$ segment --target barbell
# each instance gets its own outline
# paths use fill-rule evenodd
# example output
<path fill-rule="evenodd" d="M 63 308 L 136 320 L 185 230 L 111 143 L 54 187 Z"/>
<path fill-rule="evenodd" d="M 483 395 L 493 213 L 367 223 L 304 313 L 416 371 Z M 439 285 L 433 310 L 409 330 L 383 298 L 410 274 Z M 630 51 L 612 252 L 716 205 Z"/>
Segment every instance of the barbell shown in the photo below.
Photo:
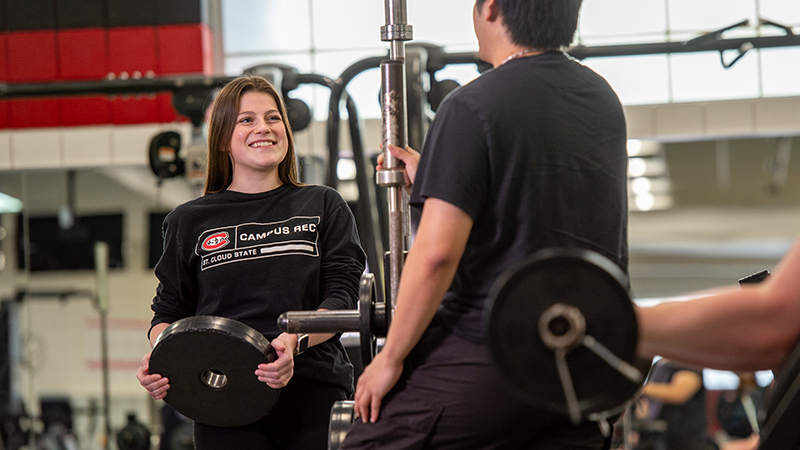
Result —
<path fill-rule="evenodd" d="M 543 250 L 508 270 L 497 280 L 489 294 L 484 310 L 484 327 L 490 354 L 507 386 L 526 402 L 569 417 L 574 424 L 588 419 L 598 422 L 605 433 L 610 434 L 609 418 L 621 414 L 626 403 L 642 385 L 650 362 L 639 359 L 635 354 L 638 330 L 633 303 L 628 293 L 626 276 L 617 265 L 598 253 L 588 250 L 559 248 Z M 334 403 L 331 413 L 329 450 L 337 450 L 354 420 L 352 401 Z M 298 326 L 297 331 L 306 332 L 310 323 Z"/>
<path fill-rule="evenodd" d="M 619 414 L 641 386 L 650 362 L 637 358 L 635 352 L 638 335 L 634 307 L 628 293 L 626 276 L 613 262 L 593 251 L 561 248 L 543 250 L 505 272 L 490 291 L 484 310 L 484 326 L 490 353 L 502 376 L 502 380 L 526 402 L 569 417 L 574 424 L 587 420 L 597 421 L 606 433 L 610 432 L 608 419 Z M 192 420 L 215 426 L 235 426 L 255 421 L 267 414 L 280 393 L 257 381 L 251 370 L 261 362 L 274 360 L 274 351 L 262 334 L 236 321 L 214 316 L 197 316 L 175 322 L 161 333 L 151 356 L 151 372 L 171 377 L 171 388 L 164 400 Z M 362 360 L 368 365 L 376 351 L 377 338 L 387 334 L 387 305 L 377 299 L 374 275 L 367 273 L 360 280 L 358 309 L 345 311 L 293 311 L 282 314 L 277 323 L 283 331 L 301 333 L 334 333 L 359 331 Z M 800 430 L 793 423 L 800 413 L 800 349 L 799 345 L 785 362 L 768 391 L 762 406 L 761 450 L 800 449 Z M 352 400 L 333 404 L 329 426 L 329 449 L 337 450 L 355 419 Z"/>
<path fill-rule="evenodd" d="M 377 339 L 386 335 L 389 312 L 384 301 L 379 301 L 374 275 L 370 273 L 365 273 L 360 277 L 358 310 L 320 311 L 292 311 L 283 313 L 278 319 L 277 324 L 281 331 L 293 333 L 334 333 L 359 332 L 360 352 L 363 366 L 369 365 L 377 351 Z"/>

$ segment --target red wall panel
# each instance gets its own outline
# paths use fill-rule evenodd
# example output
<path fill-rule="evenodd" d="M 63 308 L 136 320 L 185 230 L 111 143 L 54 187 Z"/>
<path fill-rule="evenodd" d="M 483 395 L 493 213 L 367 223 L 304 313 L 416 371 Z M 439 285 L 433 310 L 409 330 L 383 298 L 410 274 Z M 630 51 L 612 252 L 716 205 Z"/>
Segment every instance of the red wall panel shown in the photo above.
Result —
<path fill-rule="evenodd" d="M 59 77 L 66 80 L 87 79 L 102 79 L 108 74 L 109 70 L 107 42 L 106 30 L 102 28 L 65 29 L 58 32 L 58 58 L 60 70 Z"/>
<path fill-rule="evenodd" d="M 66 80 L 80 80 L 84 79 L 97 80 L 103 79 L 109 73 L 109 55 L 107 41 L 107 33 L 105 28 L 82 28 L 78 29 L 68 29 L 59 31 L 57 37 L 59 72 L 60 78 Z M 105 124 L 110 123 L 110 109 L 109 100 L 103 94 L 93 96 L 67 97 L 59 99 L 62 126 L 79 126 Z"/>
<path fill-rule="evenodd" d="M 7 37 L 6 33 L 0 32 L 0 81 L 4 81 L 7 80 L 8 53 L 7 52 Z"/>
<path fill-rule="evenodd" d="M 108 124 L 111 120 L 110 103 L 107 97 L 103 95 L 95 96 L 67 97 L 59 99 L 61 111 L 61 121 L 63 126 L 82 126 Z"/>
<path fill-rule="evenodd" d="M 21 99 L 9 100 L 9 106 L 10 128 L 57 127 L 61 125 L 59 109 L 59 100 L 52 98 L 38 99 Z"/>
<path fill-rule="evenodd" d="M 139 72 L 143 76 L 147 76 L 148 71 L 154 74 L 159 74 L 156 39 L 157 35 L 156 27 L 128 27 L 112 28 L 108 30 L 109 56 L 109 70 L 118 77 L 124 72 L 129 76 L 133 77 L 135 72 Z"/>
<path fill-rule="evenodd" d="M 0 34 L 0 80 L 12 83 L 37 83 L 54 81 L 103 79 L 109 76 L 119 79 L 182 74 L 213 75 L 212 34 L 206 23 L 105 28 L 81 28 L 54 30 L 17 31 Z M 0 128 L 80 126 L 110 123 L 127 124 L 187 121 L 172 106 L 172 93 L 162 92 L 153 94 L 104 96 L 100 95 L 0 100 Z"/>
<path fill-rule="evenodd" d="M 160 114 L 159 121 L 164 123 L 177 121 L 184 117 L 178 115 L 172 103 L 173 95 L 170 91 L 169 93 L 162 93 L 157 95 L 158 100 L 160 108 Z"/>
<path fill-rule="evenodd" d="M 109 54 L 110 70 L 116 78 L 153 76 L 159 74 L 159 61 L 157 55 L 157 29 L 153 26 L 144 26 L 140 27 L 124 27 L 112 28 L 108 30 L 109 42 Z M 160 121 L 161 111 L 159 103 L 154 95 L 124 95 L 113 98 L 111 102 L 111 122 L 115 124 L 156 123 Z"/>
<path fill-rule="evenodd" d="M 51 30 L 43 31 L 27 31 L 11 32 L 7 34 L 8 57 L 7 75 L 10 82 L 26 82 L 53 81 L 58 79 L 58 70 L 56 52 L 56 32 Z"/>
<path fill-rule="evenodd" d="M 212 34 L 207 25 L 202 23 L 189 25 L 163 25 L 158 27 L 158 43 L 161 74 L 196 74 L 213 75 Z"/>
<path fill-rule="evenodd" d="M 10 127 L 9 106 L 7 100 L 0 100 L 0 129 L 6 129 Z"/>
<path fill-rule="evenodd" d="M 117 97 L 111 101 L 111 122 L 114 124 L 127 124 L 156 123 L 160 122 L 161 114 L 160 104 L 155 95 L 126 95 Z"/>

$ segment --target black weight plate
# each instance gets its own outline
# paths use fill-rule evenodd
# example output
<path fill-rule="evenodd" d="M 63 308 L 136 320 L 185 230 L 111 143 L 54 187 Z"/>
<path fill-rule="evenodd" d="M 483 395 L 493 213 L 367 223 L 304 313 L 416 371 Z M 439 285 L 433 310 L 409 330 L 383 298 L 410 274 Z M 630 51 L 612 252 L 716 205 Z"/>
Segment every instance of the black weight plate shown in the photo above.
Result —
<path fill-rule="evenodd" d="M 230 319 L 213 316 L 194 316 L 174 322 L 160 334 L 150 358 L 150 371 L 169 378 L 170 386 L 164 401 L 180 413 L 199 423 L 221 427 L 232 427 L 244 425 L 254 422 L 265 416 L 276 402 L 280 391 L 271 388 L 258 380 L 254 372 L 259 364 L 274 361 L 275 354 L 267 339 L 255 330 L 240 322 Z"/>
<path fill-rule="evenodd" d="M 797 425 L 797 420 L 800 415 L 800 345 L 798 345 L 783 364 L 775 379 L 765 393 L 765 397 L 762 404 L 763 408 L 764 420 L 760 435 L 761 439 L 760 450 L 792 450 L 800 448 L 800 429 Z"/>
<path fill-rule="evenodd" d="M 370 273 L 366 273 L 361 276 L 359 292 L 359 327 L 360 351 L 362 363 L 362 367 L 369 365 L 377 352 L 377 341 L 373 324 L 373 317 L 376 312 L 375 307 L 375 303 L 377 300 L 376 287 L 374 275 Z"/>
<path fill-rule="evenodd" d="M 538 322 L 544 311 L 558 303 L 578 308 L 586 320 L 586 335 L 594 338 L 619 358 L 632 365 L 636 364 L 637 326 L 634 308 L 626 287 L 628 278 L 614 263 L 597 253 L 585 249 L 543 249 L 526 261 L 506 272 L 495 284 L 487 300 L 484 317 L 490 352 L 504 378 L 523 400 L 539 407 L 565 414 L 569 412 L 566 399 L 558 373 L 554 351 L 545 345 L 540 336 Z M 592 413 L 607 412 L 621 407 L 643 384 L 632 381 L 584 346 L 576 346 L 567 353 L 566 359 L 582 418 Z"/>

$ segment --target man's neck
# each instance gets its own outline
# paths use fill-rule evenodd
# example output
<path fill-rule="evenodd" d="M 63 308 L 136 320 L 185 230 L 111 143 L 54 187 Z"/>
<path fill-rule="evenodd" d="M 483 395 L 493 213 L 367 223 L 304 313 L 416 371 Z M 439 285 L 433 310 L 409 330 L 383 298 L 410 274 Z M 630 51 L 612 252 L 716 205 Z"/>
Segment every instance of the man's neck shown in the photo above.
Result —
<path fill-rule="evenodd" d="M 512 60 L 522 58 L 538 55 L 544 53 L 544 50 L 540 50 L 535 48 L 526 48 L 515 52 L 511 54 L 501 61 L 496 67 L 501 66 Z"/>

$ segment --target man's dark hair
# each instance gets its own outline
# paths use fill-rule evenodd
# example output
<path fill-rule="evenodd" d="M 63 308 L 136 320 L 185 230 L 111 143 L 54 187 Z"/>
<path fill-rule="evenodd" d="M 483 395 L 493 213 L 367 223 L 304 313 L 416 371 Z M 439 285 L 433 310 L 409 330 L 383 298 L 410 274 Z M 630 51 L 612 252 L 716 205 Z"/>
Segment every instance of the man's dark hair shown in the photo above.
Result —
<path fill-rule="evenodd" d="M 514 43 L 522 46 L 544 50 L 558 50 L 568 46 L 572 43 L 575 32 L 577 28 L 579 11 L 583 0 L 496 0 L 499 11 Z M 476 0 L 477 6 L 481 7 L 485 0 Z"/>

